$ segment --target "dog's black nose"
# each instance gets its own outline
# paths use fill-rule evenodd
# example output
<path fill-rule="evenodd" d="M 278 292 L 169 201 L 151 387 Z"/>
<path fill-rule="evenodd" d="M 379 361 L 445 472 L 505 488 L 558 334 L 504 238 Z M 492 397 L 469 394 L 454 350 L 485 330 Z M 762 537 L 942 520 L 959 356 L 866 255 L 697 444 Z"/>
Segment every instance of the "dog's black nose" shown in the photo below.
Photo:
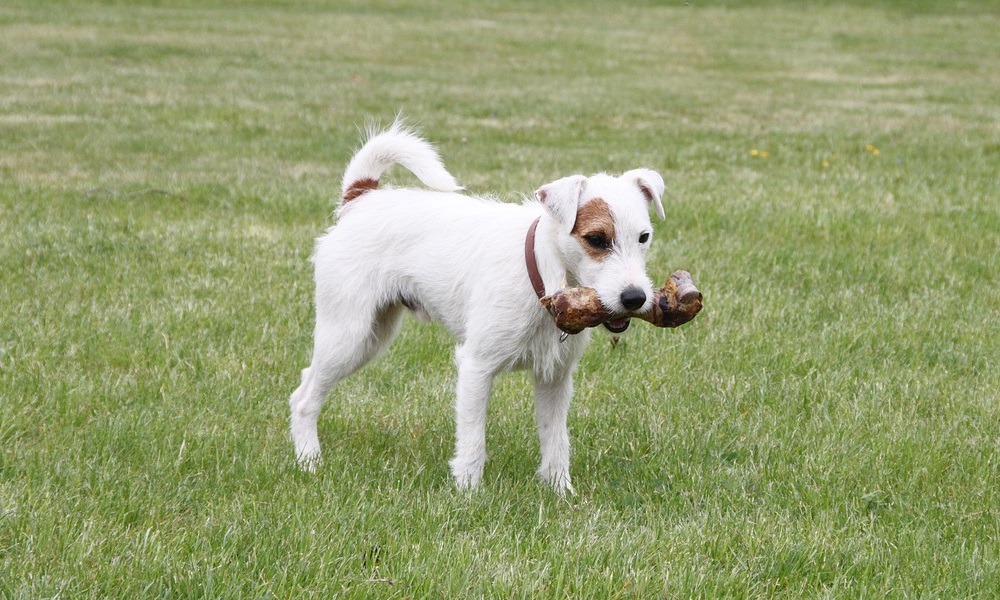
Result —
<path fill-rule="evenodd" d="M 634 287 L 629 287 L 622 292 L 620 298 L 623 307 L 628 310 L 635 310 L 641 307 L 646 302 L 646 295 L 641 289 Z"/>

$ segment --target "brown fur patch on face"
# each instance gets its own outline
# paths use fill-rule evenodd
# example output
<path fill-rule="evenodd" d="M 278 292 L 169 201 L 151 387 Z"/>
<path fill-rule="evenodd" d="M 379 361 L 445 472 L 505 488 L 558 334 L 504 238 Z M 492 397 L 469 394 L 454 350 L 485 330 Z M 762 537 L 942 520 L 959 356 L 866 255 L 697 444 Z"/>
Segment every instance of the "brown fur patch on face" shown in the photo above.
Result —
<path fill-rule="evenodd" d="M 578 211 L 575 225 L 571 232 L 591 258 L 596 261 L 601 261 L 611 252 L 615 237 L 614 217 L 607 202 L 600 198 L 594 198 L 580 207 Z"/>
<path fill-rule="evenodd" d="M 342 199 L 342 203 L 346 203 L 357 198 L 367 192 L 376 189 L 378 185 L 378 180 L 368 178 L 364 178 L 358 180 L 351 184 L 345 192 Z"/>

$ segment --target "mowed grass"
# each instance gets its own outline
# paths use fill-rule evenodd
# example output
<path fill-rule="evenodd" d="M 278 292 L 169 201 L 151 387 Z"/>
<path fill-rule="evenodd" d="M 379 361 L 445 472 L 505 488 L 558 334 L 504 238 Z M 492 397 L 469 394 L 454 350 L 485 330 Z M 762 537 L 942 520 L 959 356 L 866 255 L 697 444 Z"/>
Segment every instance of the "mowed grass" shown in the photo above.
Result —
<path fill-rule="evenodd" d="M 687 597 L 987 598 L 1000 589 L 1000 318 L 1000 35 L 1000 10 L 992 2 L 647 2 L 643 3 L 289 2 L 85 3 L 12 1 L 0 13 L 0 597 L 622 598 Z M 515 201 L 545 182 L 572 173 L 652 167 L 667 179 L 667 222 L 658 224 L 649 269 L 655 280 L 686 267 L 705 293 L 706 309 L 679 330 L 656 330 L 637 322 L 616 349 L 599 335 L 580 367 L 570 422 L 576 495 L 563 501 L 533 479 L 538 457 L 529 377 L 516 373 L 499 380 L 490 408 L 489 461 L 482 491 L 467 496 L 454 490 L 446 467 L 453 441 L 451 340 L 440 327 L 409 321 L 388 355 L 332 393 L 319 425 L 327 460 L 315 476 L 296 470 L 287 433 L 287 399 L 309 357 L 312 320 L 311 241 L 329 225 L 341 173 L 366 118 L 390 119 L 401 110 L 438 145 L 449 169 L 472 191 Z"/>

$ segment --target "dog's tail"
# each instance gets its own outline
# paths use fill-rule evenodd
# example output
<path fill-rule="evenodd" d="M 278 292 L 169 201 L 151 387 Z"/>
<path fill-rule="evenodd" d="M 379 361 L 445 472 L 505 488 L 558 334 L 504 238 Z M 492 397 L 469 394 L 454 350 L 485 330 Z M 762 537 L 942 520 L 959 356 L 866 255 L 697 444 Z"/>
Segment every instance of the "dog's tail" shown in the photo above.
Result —
<path fill-rule="evenodd" d="M 346 169 L 342 183 L 342 206 L 369 191 L 377 188 L 381 175 L 392 166 L 398 164 L 410 171 L 423 183 L 433 190 L 442 191 L 456 191 L 462 189 L 444 167 L 436 150 L 398 118 L 389 129 L 379 132 L 373 128 L 369 128 L 367 139 L 363 146 L 354 156 Z"/>

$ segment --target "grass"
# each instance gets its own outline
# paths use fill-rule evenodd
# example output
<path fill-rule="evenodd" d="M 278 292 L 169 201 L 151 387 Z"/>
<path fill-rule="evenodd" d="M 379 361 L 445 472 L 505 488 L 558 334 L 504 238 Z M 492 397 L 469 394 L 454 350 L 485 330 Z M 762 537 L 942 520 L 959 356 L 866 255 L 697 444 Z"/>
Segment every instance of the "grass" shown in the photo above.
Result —
<path fill-rule="evenodd" d="M 0 13 L 0 597 L 386 597 L 686 597 L 987 598 L 1000 588 L 1000 371 L 1000 201 L 998 194 L 1000 11 L 992 2 L 825 2 L 465 3 L 188 2 L 135 4 L 13 0 Z M 327 461 L 315 476 L 297 472 L 287 436 L 286 401 L 311 350 L 311 241 L 328 225 L 339 176 L 367 116 L 389 120 L 400 109 L 417 122 L 467 188 L 512 200 L 563 174 L 652 166 L 667 179 L 667 222 L 659 225 L 649 270 L 657 278 L 687 267 L 706 294 L 706 311 L 676 332 L 636 326 L 616 349 L 599 339 L 581 364 L 571 422 L 576 497 L 562 501 L 533 480 L 537 457 L 528 378 L 510 374 L 494 390 L 485 489 L 469 497 L 453 490 L 446 468 L 453 437 L 451 341 L 439 327 L 409 322 L 389 354 L 333 393 L 320 423 Z"/>

